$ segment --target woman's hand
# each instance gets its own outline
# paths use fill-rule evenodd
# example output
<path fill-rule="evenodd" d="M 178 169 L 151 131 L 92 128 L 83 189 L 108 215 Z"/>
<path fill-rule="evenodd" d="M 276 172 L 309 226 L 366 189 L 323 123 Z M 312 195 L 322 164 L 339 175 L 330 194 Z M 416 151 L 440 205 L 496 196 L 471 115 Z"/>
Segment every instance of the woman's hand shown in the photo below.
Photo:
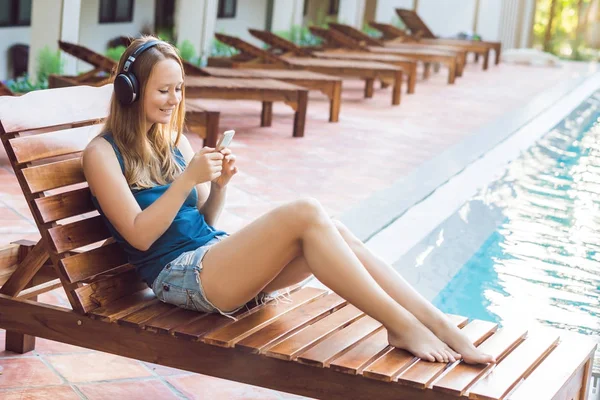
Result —
<path fill-rule="evenodd" d="M 224 156 L 221 152 L 217 152 L 214 148 L 204 147 L 195 154 L 188 164 L 188 165 L 184 172 L 192 181 L 195 185 L 206 182 L 213 181 L 221 176 L 224 163 Z"/>
<path fill-rule="evenodd" d="M 238 171 L 237 167 L 235 165 L 236 157 L 232 153 L 229 148 L 222 148 L 219 153 L 223 155 L 221 175 L 211 182 L 220 189 L 224 188 L 228 184 L 230 180 Z"/>

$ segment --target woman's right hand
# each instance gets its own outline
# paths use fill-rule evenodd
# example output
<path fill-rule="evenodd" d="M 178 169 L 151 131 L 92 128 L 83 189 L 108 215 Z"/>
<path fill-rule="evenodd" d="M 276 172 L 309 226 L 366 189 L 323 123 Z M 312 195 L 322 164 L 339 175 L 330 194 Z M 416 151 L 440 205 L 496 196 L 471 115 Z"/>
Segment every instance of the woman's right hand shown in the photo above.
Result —
<path fill-rule="evenodd" d="M 212 181 L 218 178 L 221 174 L 223 159 L 224 156 L 213 148 L 205 147 L 195 153 L 184 172 L 194 183 L 195 185 L 198 184 Z"/>

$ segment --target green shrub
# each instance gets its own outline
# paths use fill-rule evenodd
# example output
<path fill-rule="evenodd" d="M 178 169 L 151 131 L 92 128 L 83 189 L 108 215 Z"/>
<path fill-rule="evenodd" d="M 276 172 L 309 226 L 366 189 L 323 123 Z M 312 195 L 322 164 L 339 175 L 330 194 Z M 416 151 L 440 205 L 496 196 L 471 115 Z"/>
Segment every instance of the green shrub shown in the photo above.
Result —
<path fill-rule="evenodd" d="M 127 47 L 120 45 L 120 46 L 114 47 L 107 49 L 106 53 L 105 55 L 113 60 L 118 62 L 125 51 Z"/>
<path fill-rule="evenodd" d="M 230 57 L 239 53 L 237 50 L 219 41 L 215 38 L 212 43 L 210 55 L 212 57 Z"/>
<path fill-rule="evenodd" d="M 188 40 L 184 40 L 184 41 L 176 47 L 178 48 L 181 58 L 186 61 L 191 62 L 196 56 L 196 52 L 194 47 L 192 43 Z"/>
<path fill-rule="evenodd" d="M 42 82 L 47 81 L 49 75 L 52 74 L 59 74 L 59 75 L 63 73 L 64 63 L 61 58 L 60 50 L 53 51 L 47 46 L 38 53 L 37 60 L 37 69 L 36 73 L 37 77 L 37 82 Z"/>
<path fill-rule="evenodd" d="M 30 81 L 29 76 L 26 74 L 13 80 L 7 80 L 5 83 L 10 90 L 15 93 L 26 93 L 35 90 L 46 89 L 48 88 L 48 84 L 47 80 L 39 81 L 35 84 Z"/>

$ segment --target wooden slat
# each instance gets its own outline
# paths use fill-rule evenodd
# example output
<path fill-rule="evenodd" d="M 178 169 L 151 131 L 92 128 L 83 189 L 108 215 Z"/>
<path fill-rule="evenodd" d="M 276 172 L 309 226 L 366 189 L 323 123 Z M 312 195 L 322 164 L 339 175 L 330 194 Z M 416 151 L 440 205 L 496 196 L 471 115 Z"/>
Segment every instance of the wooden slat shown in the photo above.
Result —
<path fill-rule="evenodd" d="M 144 325 L 144 329 L 152 332 L 164 334 L 171 334 L 177 327 L 185 325 L 194 320 L 199 318 L 203 318 L 207 316 L 207 314 L 176 307 L 173 311 L 164 313 L 148 321 Z"/>
<path fill-rule="evenodd" d="M 85 187 L 67 192 L 35 199 L 35 203 L 39 211 L 43 223 L 55 222 L 59 220 L 86 213 L 96 209 L 91 199 L 91 194 L 89 188 Z"/>
<path fill-rule="evenodd" d="M 18 163 L 26 163 L 47 158 L 71 154 L 83 151 L 87 145 L 100 131 L 102 125 L 93 125 L 40 134 L 14 138 L 9 141 L 15 154 Z"/>
<path fill-rule="evenodd" d="M 393 348 L 363 370 L 363 376 L 374 379 L 386 382 L 390 382 L 396 378 L 401 373 L 419 359 L 404 349 Z"/>
<path fill-rule="evenodd" d="M 427 388 L 433 380 L 434 380 L 447 369 L 447 364 L 443 363 L 436 363 L 419 360 L 398 377 L 398 382 L 421 389 Z M 486 339 L 496 331 L 498 325 L 494 323 L 480 320 L 474 320 L 462 329 L 462 333 L 466 336 L 468 340 L 476 346 Z"/>
<path fill-rule="evenodd" d="M 97 216 L 91 218 L 51 228 L 48 231 L 54 247 L 57 253 L 62 253 L 112 237 L 101 216 Z"/>
<path fill-rule="evenodd" d="M 491 366 L 481 365 L 472 365 L 461 362 L 452 369 L 433 385 L 433 390 L 458 396 L 462 394 L 471 387 L 474 382 L 491 368 Z M 527 333 L 526 329 L 500 329 L 478 347 L 481 351 L 494 357 L 499 362 L 523 340 Z"/>
<path fill-rule="evenodd" d="M 133 269 L 122 274 L 81 287 L 74 290 L 74 294 L 78 299 L 82 306 L 82 310 L 87 313 L 99 307 L 105 307 L 112 302 L 136 292 L 147 288 L 146 283 L 142 282 L 137 274 Z"/>
<path fill-rule="evenodd" d="M 150 287 L 122 298 L 110 303 L 104 307 L 97 308 L 90 313 L 96 318 L 111 322 L 115 321 L 143 308 L 149 305 L 157 299 Z"/>
<path fill-rule="evenodd" d="M 342 372 L 354 375 L 361 374 L 364 368 L 383 355 L 392 349 L 388 342 L 387 330 L 381 328 L 377 333 L 364 340 L 358 345 L 338 358 L 333 359 L 330 364 L 330 368 Z"/>
<path fill-rule="evenodd" d="M 18 262 L 19 253 L 19 249 L 20 245 L 16 244 L 9 244 L 11 245 L 6 245 L 0 248 L 0 271 L 6 268 L 11 268 L 15 266 Z"/>
<path fill-rule="evenodd" d="M 352 305 L 348 305 L 340 310 L 322 319 L 267 350 L 266 355 L 272 357 L 290 361 L 295 358 L 299 354 L 327 337 L 331 334 L 345 327 L 364 315 L 359 309 Z"/>
<path fill-rule="evenodd" d="M 486 400 L 496 400 L 501 399 L 512 390 L 519 381 L 530 373 L 540 361 L 550 353 L 558 342 L 559 338 L 556 334 L 541 334 L 531 335 L 518 347 L 496 366 L 492 370 L 489 374 L 479 381 L 470 389 L 469 399 Z"/>
<path fill-rule="evenodd" d="M 12 97 L 4 96 L 0 98 L 0 123 L 5 133 L 20 132 L 42 128 L 54 127 L 69 124 L 79 124 L 94 122 L 107 116 L 110 100 L 113 90 L 111 84 L 100 87 L 80 86 L 67 88 L 33 91 L 21 96 Z M 31 118 L 34 111 L 36 118 Z"/>
<path fill-rule="evenodd" d="M 29 167 L 22 170 L 29 189 L 32 194 L 61 187 L 84 182 L 85 178 L 82 167 L 80 157 L 54 162 L 38 166 Z"/>
<path fill-rule="evenodd" d="M 556 348 L 509 397 L 511 400 L 546 399 L 553 399 L 578 371 L 583 369 L 584 364 L 592 357 L 595 351 L 596 345 L 593 341 L 582 338 L 567 343 L 561 342 Z M 580 385 L 583 380 L 579 380 Z"/>
<path fill-rule="evenodd" d="M 381 327 L 381 323 L 367 315 L 343 329 L 335 333 L 326 339 L 310 349 L 300 354 L 298 358 L 298 362 L 311 365 L 323 367 L 328 366 L 330 360 L 341 355 L 345 351 L 358 344 L 361 340 L 377 331 Z"/>
<path fill-rule="evenodd" d="M 255 332 L 272 323 L 278 318 L 295 309 L 325 295 L 325 291 L 319 289 L 307 287 L 290 295 L 291 302 L 282 302 L 270 304 L 258 311 L 221 329 L 211 333 L 202 338 L 205 343 L 212 344 L 224 347 L 232 347 L 239 341 L 249 336 Z"/>
<path fill-rule="evenodd" d="M 127 257 L 118 243 L 112 243 L 89 251 L 64 258 L 60 261 L 62 269 L 72 284 L 73 283 L 83 281 L 91 277 L 98 275 L 127 263 Z"/>
<path fill-rule="evenodd" d="M 337 295 L 332 293 L 294 310 L 286 314 L 264 328 L 240 341 L 234 347 L 255 353 L 263 352 L 266 347 L 271 346 L 286 338 L 308 325 L 332 313 L 348 303 Z"/>
<path fill-rule="evenodd" d="M 168 312 L 173 312 L 177 307 L 173 305 L 162 302 L 156 298 L 155 301 L 153 301 L 145 307 L 122 318 L 116 322 L 122 325 L 144 329 L 146 322 L 156 318 Z"/>
<path fill-rule="evenodd" d="M 394 348 L 384 354 L 370 365 L 366 366 L 363 371 L 363 376 L 373 379 L 389 382 L 396 379 L 397 376 L 403 372 L 419 359 L 404 349 Z M 459 327 L 463 326 L 467 323 L 468 318 L 461 316 L 451 314 L 447 316 L 451 323 Z"/>
<path fill-rule="evenodd" d="M 60 279 L 55 279 L 21 291 L 17 297 L 20 299 L 33 299 L 38 295 L 62 287 L 62 283 L 61 283 Z"/>

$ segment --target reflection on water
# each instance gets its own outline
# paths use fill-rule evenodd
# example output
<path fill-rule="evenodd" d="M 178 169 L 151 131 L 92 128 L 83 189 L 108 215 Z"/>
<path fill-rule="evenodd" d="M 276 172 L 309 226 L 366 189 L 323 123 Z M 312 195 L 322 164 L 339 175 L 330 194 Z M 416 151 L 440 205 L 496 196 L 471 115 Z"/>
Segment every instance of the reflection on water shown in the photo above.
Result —
<path fill-rule="evenodd" d="M 593 336 L 600 344 L 600 93 L 597 93 L 517 160 L 510 165 L 504 177 L 485 188 L 475 200 L 502 210 L 504 218 L 500 226 L 435 299 L 434 303 L 444 311 L 503 323 L 508 322 L 530 326 L 534 323 Z"/>

